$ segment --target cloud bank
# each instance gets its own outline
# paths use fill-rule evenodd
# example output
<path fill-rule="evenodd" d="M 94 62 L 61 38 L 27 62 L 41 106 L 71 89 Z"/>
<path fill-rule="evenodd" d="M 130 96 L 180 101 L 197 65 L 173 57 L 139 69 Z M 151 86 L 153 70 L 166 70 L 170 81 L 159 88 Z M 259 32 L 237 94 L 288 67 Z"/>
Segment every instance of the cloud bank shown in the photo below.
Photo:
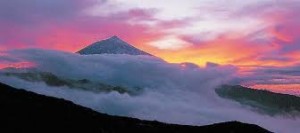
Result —
<path fill-rule="evenodd" d="M 232 82 L 236 75 L 236 68 L 232 66 L 224 66 L 211 63 L 204 67 L 198 67 L 197 65 L 189 63 L 173 64 L 168 63 L 158 58 L 146 56 L 112 55 L 107 54 L 99 55 L 80 55 L 76 54 L 49 50 L 30 49 L 26 50 L 17 50 L 9 51 L 0 59 L 14 63 L 18 61 L 23 62 L 32 62 L 37 70 L 49 72 L 62 77 L 74 79 L 86 79 L 100 81 L 108 84 L 124 86 L 128 88 L 135 87 L 139 87 L 143 89 L 143 93 L 135 96 L 115 92 L 107 93 L 95 93 L 87 91 L 76 90 L 68 87 L 51 87 L 39 82 L 30 82 L 15 78 L 2 75 L 0 77 L 0 81 L 19 88 L 23 88 L 38 93 L 67 99 L 84 106 L 94 109 L 98 111 L 115 115 L 120 115 L 167 122 L 185 124 L 201 125 L 234 120 L 257 124 L 272 131 L 279 132 L 294 132 L 299 130 L 299 119 L 284 118 L 279 116 L 273 117 L 264 115 L 251 111 L 251 108 L 240 105 L 237 103 L 226 100 L 219 97 L 215 94 L 214 89 L 216 86 Z"/>

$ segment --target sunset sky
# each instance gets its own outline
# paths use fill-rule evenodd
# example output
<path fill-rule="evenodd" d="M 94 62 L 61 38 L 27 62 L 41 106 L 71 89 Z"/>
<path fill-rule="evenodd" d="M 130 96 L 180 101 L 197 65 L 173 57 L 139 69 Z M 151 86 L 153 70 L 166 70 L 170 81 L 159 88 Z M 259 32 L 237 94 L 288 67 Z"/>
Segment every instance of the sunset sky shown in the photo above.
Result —
<path fill-rule="evenodd" d="M 262 77 L 253 80 L 255 88 L 283 88 L 281 87 L 296 89 L 300 88 L 300 17 L 298 16 L 300 12 L 300 0 L 294 0 L 173 0 L 167 1 L 151 0 L 0 0 L 0 50 L 3 51 L 15 49 L 32 48 L 53 49 L 71 52 L 75 52 L 84 47 L 94 42 L 116 35 L 134 46 L 154 55 L 162 58 L 169 62 L 191 62 L 203 66 L 208 62 L 211 62 L 224 65 L 234 65 L 244 72 L 248 72 L 252 74 L 258 74 Z"/>

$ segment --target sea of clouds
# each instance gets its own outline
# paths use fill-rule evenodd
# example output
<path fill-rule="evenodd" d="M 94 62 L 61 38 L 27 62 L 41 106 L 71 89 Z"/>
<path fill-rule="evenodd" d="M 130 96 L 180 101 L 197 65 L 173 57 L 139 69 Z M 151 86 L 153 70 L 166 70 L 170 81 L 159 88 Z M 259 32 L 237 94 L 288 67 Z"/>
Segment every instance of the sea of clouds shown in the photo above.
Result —
<path fill-rule="evenodd" d="M 114 115 L 126 116 L 150 120 L 157 120 L 165 122 L 182 124 L 203 125 L 227 121 L 240 121 L 259 125 L 269 130 L 276 132 L 294 133 L 296 131 L 300 131 L 299 125 L 300 119 L 294 118 L 288 118 L 281 116 L 271 116 L 260 114 L 251 110 L 251 108 L 232 101 L 220 98 L 213 90 L 220 85 L 236 82 L 237 70 L 234 66 L 223 66 L 210 64 L 205 67 L 199 67 L 191 63 L 171 64 L 155 57 L 147 56 L 115 55 L 106 54 L 98 55 L 82 55 L 58 51 L 35 49 L 27 49 L 21 50 L 8 51 L 0 57 L 0 62 L 10 62 L 14 63 L 21 62 L 29 62 L 33 63 L 38 71 L 49 72 L 68 79 L 87 79 L 93 81 L 100 81 L 107 84 L 126 87 L 128 89 L 137 87 L 142 89 L 142 93 L 135 95 L 121 94 L 116 92 L 104 93 L 97 93 L 64 87 L 51 87 L 42 82 L 30 82 L 14 77 L 9 77 L 4 75 L 0 75 L 0 82 L 19 88 L 21 88 L 41 94 L 62 98 L 72 101 L 77 104 L 91 108 L 97 111 Z"/>

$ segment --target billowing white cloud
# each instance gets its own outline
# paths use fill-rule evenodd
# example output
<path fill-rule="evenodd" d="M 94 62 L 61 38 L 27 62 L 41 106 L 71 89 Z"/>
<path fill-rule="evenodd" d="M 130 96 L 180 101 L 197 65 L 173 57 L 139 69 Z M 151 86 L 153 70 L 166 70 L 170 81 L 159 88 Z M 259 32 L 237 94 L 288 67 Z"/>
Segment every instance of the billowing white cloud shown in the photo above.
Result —
<path fill-rule="evenodd" d="M 51 87 L 39 82 L 30 82 L 11 77 L 0 75 L 0 81 L 19 88 L 23 88 L 38 93 L 67 99 L 84 106 L 106 113 L 152 120 L 157 120 L 174 123 L 200 125 L 226 121 L 236 120 L 260 125 L 272 131 L 279 132 L 293 132 L 299 130 L 298 124 L 300 119 L 294 119 L 274 117 L 258 114 L 250 109 L 233 102 L 222 99 L 215 94 L 214 89 L 216 86 L 230 82 L 235 74 L 235 68 L 230 66 L 210 65 L 204 68 L 197 67 L 196 65 L 187 63 L 181 64 L 171 64 L 154 57 L 146 56 L 114 55 L 105 54 L 101 55 L 81 55 L 56 51 L 32 49 L 28 50 L 9 51 L 9 58 L 32 62 L 36 64 L 36 68 L 40 71 L 50 72 L 61 77 L 76 79 L 88 79 L 93 81 L 97 80 L 109 84 L 129 87 L 141 87 L 144 91 L 140 94 L 133 96 L 126 94 L 120 94 L 116 92 L 106 93 L 97 93 L 86 91 L 81 91 L 66 87 Z"/>
<path fill-rule="evenodd" d="M 82 56 L 77 54 L 55 51 L 32 49 L 27 50 L 17 50 L 8 52 L 13 56 L 13 60 L 17 60 L 31 62 L 38 65 L 38 69 L 42 71 L 50 72 L 56 75 L 73 79 L 82 79 L 99 80 L 111 84 L 132 87 L 137 87 L 159 89 L 168 88 L 166 89 L 181 88 L 183 85 L 191 90 L 202 90 L 214 87 L 222 83 L 225 83 L 230 80 L 230 76 L 234 74 L 235 68 L 230 66 L 207 68 L 196 68 L 190 65 L 184 67 L 180 64 L 170 64 L 158 58 L 149 56 L 114 55 L 107 54 Z M 200 80 L 206 80 L 205 84 L 198 85 Z M 194 83 L 192 84 L 184 84 L 187 82 Z M 221 78 L 215 78 L 217 77 L 223 77 Z M 176 83 L 176 85 L 172 83 Z"/>

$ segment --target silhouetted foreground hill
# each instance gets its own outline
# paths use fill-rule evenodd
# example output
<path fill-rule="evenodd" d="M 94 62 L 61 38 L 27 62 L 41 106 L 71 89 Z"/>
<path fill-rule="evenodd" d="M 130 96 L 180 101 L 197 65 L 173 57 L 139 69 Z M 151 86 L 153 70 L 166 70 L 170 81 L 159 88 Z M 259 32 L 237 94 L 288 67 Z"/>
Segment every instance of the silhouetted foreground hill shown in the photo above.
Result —
<path fill-rule="evenodd" d="M 237 122 L 229 122 L 205 126 L 195 127 L 197 126 L 188 126 L 168 124 L 152 121 L 145 121 L 131 118 L 111 116 L 109 115 L 99 113 L 87 108 L 76 105 L 69 101 L 45 96 L 13 88 L 3 84 L 0 84 L 0 122 L 1 120 L 0 129 L 0 133 L 15 132 L 19 133 L 26 132 L 58 132 L 56 133 L 65 132 L 77 132 L 90 133 L 94 132 L 101 133 L 125 133 L 129 132 L 146 133 L 204 133 L 208 132 L 211 133 L 219 132 L 226 133 L 244 133 L 246 132 L 259 133 L 269 132 L 259 126 Z"/>

